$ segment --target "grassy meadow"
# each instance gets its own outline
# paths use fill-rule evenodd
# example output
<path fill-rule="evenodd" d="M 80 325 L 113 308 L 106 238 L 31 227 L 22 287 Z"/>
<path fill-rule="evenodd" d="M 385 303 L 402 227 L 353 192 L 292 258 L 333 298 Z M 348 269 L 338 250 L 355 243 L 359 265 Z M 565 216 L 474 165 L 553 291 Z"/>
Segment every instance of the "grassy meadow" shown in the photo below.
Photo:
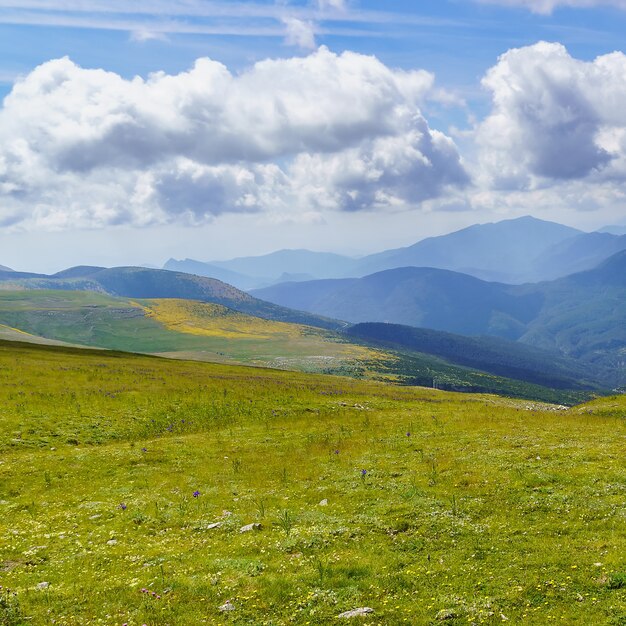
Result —
<path fill-rule="evenodd" d="M 344 378 L 0 341 L 0 624 L 141 626 L 333 624 L 341 612 L 369 606 L 375 613 L 351 621 L 362 624 L 567 624 L 624 626 L 626 622 L 626 400 L 622 397 L 605 398 L 565 410 L 531 401 L 402 387 Z M 241 533 L 242 526 L 260 524 L 260 529 Z M 218 610 L 229 600 L 234 611 Z"/>
<path fill-rule="evenodd" d="M 233 310 L 219 304 L 177 299 L 134 299 L 113 297 L 93 292 L 50 290 L 20 290 L 0 289 L 0 339 L 51 345 L 82 346 L 158 355 L 172 358 L 230 364 L 241 364 L 312 373 L 337 374 L 356 378 L 394 381 L 400 384 L 429 386 L 457 391 L 488 392 L 570 405 L 591 398 L 594 392 L 577 389 L 555 389 L 451 363 L 430 354 L 389 350 L 340 333 L 304 325 L 264 319 Z"/>

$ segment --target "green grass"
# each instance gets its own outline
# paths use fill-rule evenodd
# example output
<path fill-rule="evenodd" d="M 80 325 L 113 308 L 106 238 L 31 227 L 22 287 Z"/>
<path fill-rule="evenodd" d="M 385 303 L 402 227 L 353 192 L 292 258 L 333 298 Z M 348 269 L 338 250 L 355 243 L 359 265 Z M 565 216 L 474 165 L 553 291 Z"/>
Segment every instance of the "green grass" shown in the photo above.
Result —
<path fill-rule="evenodd" d="M 122 625 L 258 624 L 333 624 L 339 612 L 370 605 L 376 612 L 359 624 L 435 624 L 447 610 L 450 624 L 545 624 L 618 625 L 626 622 L 626 562 L 624 457 L 626 401 L 619 396 L 564 410 L 529 402 L 294 373 L 0 342 L 0 585 L 12 591 L 0 598 L 0 624 Z M 263 525 L 261 531 L 240 534 L 239 528 L 254 521 Z M 223 615 L 217 608 L 230 599 L 237 610 Z"/>
<path fill-rule="evenodd" d="M 135 300 L 88 292 L 29 290 L 18 291 L 0 290 L 0 339 L 54 342 L 160 355 L 176 358 L 252 365 L 313 373 L 331 373 L 355 377 L 394 380 L 403 384 L 433 386 L 444 389 L 473 392 L 489 392 L 544 401 L 573 404 L 589 398 L 591 393 L 568 389 L 554 390 L 544 386 L 506 378 L 449 363 L 432 355 L 394 352 L 373 347 L 334 332 L 302 325 L 260 319 L 216 304 L 174 299 Z M 32 334 L 27 339 L 24 332 Z"/>

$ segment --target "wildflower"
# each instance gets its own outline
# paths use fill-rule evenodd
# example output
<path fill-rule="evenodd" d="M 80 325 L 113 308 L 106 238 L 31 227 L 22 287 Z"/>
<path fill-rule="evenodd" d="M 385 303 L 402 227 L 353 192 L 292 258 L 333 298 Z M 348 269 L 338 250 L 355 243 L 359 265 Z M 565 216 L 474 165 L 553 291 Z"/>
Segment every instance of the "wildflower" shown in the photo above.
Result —
<path fill-rule="evenodd" d="M 144 453 L 148 452 L 147 451 L 147 448 L 144 447 L 140 450 Z"/>
<path fill-rule="evenodd" d="M 362 469 L 361 471 L 361 475 L 363 478 L 367 475 L 367 471 L 366 469 Z"/>
<path fill-rule="evenodd" d="M 339 454 L 339 450 L 335 450 L 334 453 L 334 454 L 338 455 Z"/>
<path fill-rule="evenodd" d="M 119 508 L 124 511 L 127 509 L 127 505 L 123 502 L 119 505 L 118 509 Z"/>
<path fill-rule="evenodd" d="M 410 437 L 411 435 L 410 431 L 409 433 L 408 431 L 406 434 L 407 437 Z"/>
<path fill-rule="evenodd" d="M 193 492 L 193 497 L 196 498 L 200 496 L 201 494 L 202 493 L 198 490 L 197 490 Z"/>

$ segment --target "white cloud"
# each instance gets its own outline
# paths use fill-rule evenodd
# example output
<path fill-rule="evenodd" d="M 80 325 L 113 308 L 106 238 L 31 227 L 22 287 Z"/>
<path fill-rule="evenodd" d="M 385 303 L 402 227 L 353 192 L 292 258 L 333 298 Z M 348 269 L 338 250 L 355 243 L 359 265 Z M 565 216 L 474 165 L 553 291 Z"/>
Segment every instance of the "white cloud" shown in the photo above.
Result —
<path fill-rule="evenodd" d="M 305 21 L 291 17 L 282 18 L 286 28 L 286 35 L 285 40 L 288 45 L 296 46 L 305 49 L 310 50 L 316 48 L 315 35 L 315 25 L 309 21 Z"/>
<path fill-rule="evenodd" d="M 317 7 L 321 10 L 329 10 L 327 9 L 338 11 L 346 11 L 347 9 L 346 0 L 316 0 Z"/>
<path fill-rule="evenodd" d="M 626 0 L 477 0 L 485 4 L 494 4 L 502 6 L 526 8 L 535 13 L 547 15 L 552 13 L 556 9 L 561 7 L 580 8 L 591 8 L 603 6 L 607 6 L 622 9 L 626 9 Z"/>
<path fill-rule="evenodd" d="M 83 69 L 66 58 L 45 63 L 17 82 L 0 110 L 0 222 L 54 228 L 191 221 L 197 223 L 228 212 L 273 211 L 278 213 L 316 211 L 319 205 L 336 210 L 369 210 L 412 205 L 444 193 L 448 185 L 463 185 L 467 179 L 456 148 L 449 138 L 430 129 L 419 108 L 433 90 L 433 76 L 425 72 L 392 70 L 373 57 L 348 52 L 337 55 L 322 47 L 308 57 L 262 61 L 239 75 L 232 75 L 225 66 L 209 59 L 199 59 L 189 71 L 176 75 L 159 74 L 128 80 L 110 71 Z"/>
<path fill-rule="evenodd" d="M 475 137 L 480 155 L 480 175 L 484 186 L 518 189 L 533 189 L 549 186 L 559 181 L 578 180 L 599 184 L 611 180 L 626 181 L 626 56 L 619 52 L 601 56 L 590 62 L 573 59 L 562 45 L 542 42 L 532 46 L 508 51 L 487 74 L 483 81 L 484 86 L 492 92 L 493 111 L 477 128 Z"/>
<path fill-rule="evenodd" d="M 149 41 L 167 41 L 167 37 L 164 33 L 160 32 L 156 32 L 143 28 L 135 30 L 131 33 L 131 40 L 136 42 L 143 43 Z"/>

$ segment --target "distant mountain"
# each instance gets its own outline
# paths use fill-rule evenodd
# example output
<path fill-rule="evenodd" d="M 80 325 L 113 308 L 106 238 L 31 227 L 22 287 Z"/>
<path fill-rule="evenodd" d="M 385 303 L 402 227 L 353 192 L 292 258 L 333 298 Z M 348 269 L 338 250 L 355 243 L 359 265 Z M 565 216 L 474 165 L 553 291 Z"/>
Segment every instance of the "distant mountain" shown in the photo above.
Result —
<path fill-rule="evenodd" d="M 583 232 L 576 229 L 527 216 L 521 218 L 471 226 L 447 235 L 425 239 L 411 246 L 367 256 L 357 262 L 354 275 L 361 276 L 388 269 L 407 266 L 440 268 L 464 273 L 486 280 L 513 283 L 527 282 L 529 276 L 536 274 L 535 260 L 557 244 Z"/>
<path fill-rule="evenodd" d="M 346 328 L 345 334 L 352 339 L 359 339 L 387 348 L 406 350 L 438 356 L 452 363 L 484 371 L 495 375 L 502 376 L 559 389 L 587 388 L 596 386 L 599 379 L 606 379 L 605 373 L 595 376 L 582 364 L 572 359 L 563 358 L 556 353 L 493 337 L 467 337 L 445 332 L 394 324 L 374 323 L 365 323 Z"/>
<path fill-rule="evenodd" d="M 536 284 L 512 285 L 485 282 L 467 275 L 429 268 L 403 268 L 377 273 L 363 278 L 283 284 L 253 292 L 257 296 L 279 304 L 353 322 L 388 322 L 470 335 L 489 335 L 517 341 L 557 352 L 564 356 L 582 360 L 592 366 L 613 371 L 612 384 L 626 384 L 626 249 L 607 259 L 596 268 L 555 280 Z"/>
<path fill-rule="evenodd" d="M 357 259 L 340 255 L 302 250 L 281 250 L 267 255 L 204 263 L 190 259 L 179 261 L 171 259 L 165 264 L 164 269 L 187 272 L 219 279 L 246 290 L 262 288 L 285 281 L 361 277 L 389 269 L 404 267 L 429 267 L 459 272 L 485 280 L 515 284 L 553 279 L 580 270 L 587 269 L 621 249 L 617 243 L 604 247 L 597 238 L 598 246 L 594 248 L 595 237 L 576 241 L 577 237 L 584 237 L 588 233 L 563 225 L 527 216 L 520 218 L 485 224 L 478 224 L 446 235 L 424 239 L 408 247 L 384 251 Z M 603 234 L 607 241 L 615 235 Z"/>
<path fill-rule="evenodd" d="M 0 265 L 0 266 L 0 271 L 5 272 L 12 272 L 15 271 L 10 268 L 2 265 Z"/>
<path fill-rule="evenodd" d="M 388 322 L 424 327 L 464 334 L 491 334 L 514 339 L 523 334 L 527 323 L 537 315 L 542 306 L 542 296 L 538 294 L 517 294 L 511 286 L 498 283 L 489 283 L 465 274 L 432 268 L 406 267 L 379 272 L 359 279 L 345 279 L 283 284 L 251 292 L 256 296 L 287 307 L 303 310 L 356 323 L 369 321 Z"/>
<path fill-rule="evenodd" d="M 608 258 L 626 248 L 626 235 L 620 236 L 608 233 L 594 232 L 590 233 L 584 233 L 560 242 L 546 251 L 535 260 L 533 269 L 529 271 L 528 276 L 530 282 L 546 280 L 551 280 L 574 273 L 592 269 Z"/>
<path fill-rule="evenodd" d="M 611 225 L 601 228 L 596 232 L 607 233 L 612 234 L 620 236 L 622 235 L 626 235 L 626 225 Z"/>
<path fill-rule="evenodd" d="M 164 269 L 167 270 L 180 272 L 213 278 L 230 284 L 240 289 L 246 290 L 265 285 L 270 284 L 274 281 L 268 278 L 261 279 L 249 276 L 207 263 L 205 263 L 191 259 L 178 260 L 174 259 L 170 259 L 164 264 Z"/>
<path fill-rule="evenodd" d="M 219 304 L 241 312 L 266 319 L 306 324 L 323 328 L 337 328 L 344 325 L 339 322 L 319 317 L 308 313 L 290 310 L 258 299 L 230 285 L 214 279 L 176 272 L 135 267 L 122 267 L 105 269 L 80 265 L 51 276 L 33 274 L 0 272 L 0 282 L 5 282 L 31 289 L 46 289 L 92 291 L 110 295 L 134 298 L 171 298 L 188 299 Z"/>
<path fill-rule="evenodd" d="M 356 263 L 354 259 L 337 254 L 317 252 L 306 250 L 281 250 L 267 255 L 237 258 L 227 261 L 209 261 L 210 265 L 264 280 L 275 280 L 284 273 L 297 274 L 305 274 L 318 278 L 332 278 L 353 275 L 353 269 Z"/>
<path fill-rule="evenodd" d="M 76 266 L 59 272 L 53 275 L 52 278 L 60 279 L 83 278 L 88 278 L 106 269 L 107 268 L 96 266 Z"/>

